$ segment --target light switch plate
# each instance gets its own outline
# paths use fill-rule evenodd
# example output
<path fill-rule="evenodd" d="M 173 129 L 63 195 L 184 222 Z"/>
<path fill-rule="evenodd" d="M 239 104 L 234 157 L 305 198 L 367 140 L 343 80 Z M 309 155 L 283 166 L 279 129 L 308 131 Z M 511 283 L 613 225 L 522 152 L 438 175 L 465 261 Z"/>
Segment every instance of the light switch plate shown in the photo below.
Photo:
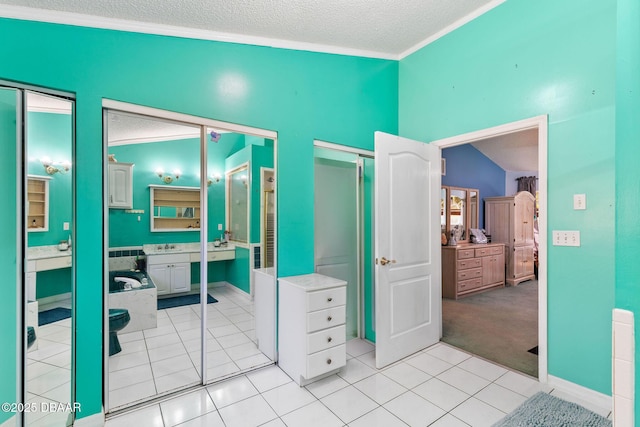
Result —
<path fill-rule="evenodd" d="M 218 230 L 221 231 L 222 229 L 222 224 L 218 224 Z"/>
<path fill-rule="evenodd" d="M 64 231 L 68 231 L 70 228 L 70 223 L 68 222 L 63 222 L 63 229 Z"/>
<path fill-rule="evenodd" d="M 584 194 L 574 194 L 573 199 L 574 206 L 574 210 L 585 210 L 586 208 L 586 195 Z"/>
<path fill-rule="evenodd" d="M 561 231 L 555 230 L 552 232 L 553 246 L 569 246 L 580 247 L 580 231 Z"/>

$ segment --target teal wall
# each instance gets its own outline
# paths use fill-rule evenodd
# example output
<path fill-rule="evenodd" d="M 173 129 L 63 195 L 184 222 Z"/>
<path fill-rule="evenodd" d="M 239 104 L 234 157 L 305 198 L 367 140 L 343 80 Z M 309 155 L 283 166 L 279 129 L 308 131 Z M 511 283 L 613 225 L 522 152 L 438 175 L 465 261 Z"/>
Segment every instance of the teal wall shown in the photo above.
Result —
<path fill-rule="evenodd" d="M 241 290 L 247 293 L 250 293 L 250 253 L 249 249 L 241 247 L 236 247 L 236 259 L 232 262 L 227 262 L 225 267 L 226 281 L 232 284 Z"/>
<path fill-rule="evenodd" d="M 632 311 L 635 315 L 635 337 L 636 349 L 640 346 L 640 284 L 638 280 L 640 276 L 640 265 L 637 261 L 637 256 L 640 252 L 640 222 L 637 217 L 640 210 L 640 196 L 639 192 L 640 172 L 638 161 L 640 157 L 640 145 L 637 140 L 640 133 L 640 59 L 640 3 L 636 0 L 618 0 L 618 11 L 616 72 L 616 196 L 616 230 L 615 234 L 616 244 L 616 286 L 615 303 L 616 307 Z M 640 358 L 636 350 L 635 371 L 635 425 L 640 427 Z"/>
<path fill-rule="evenodd" d="M 37 112 L 29 112 L 27 119 L 27 166 L 28 174 L 43 176 L 48 176 L 39 158 L 48 157 L 55 162 L 72 160 L 72 116 L 68 114 L 60 114 Z M 72 193 L 72 173 L 55 173 L 49 181 L 49 230 L 45 232 L 28 232 L 28 246 L 56 245 L 62 240 L 67 240 L 71 232 L 63 230 L 63 222 L 71 223 L 72 217 Z"/>
<path fill-rule="evenodd" d="M 614 1 L 585 2 L 578 0 L 556 1 L 509 0 L 489 12 L 400 61 L 399 92 L 399 135 L 425 141 L 430 141 L 548 113 L 548 230 L 581 229 L 581 248 L 548 246 L 548 351 L 549 374 L 606 394 L 611 394 L 611 316 L 615 295 L 615 216 L 615 73 L 616 5 Z M 587 211 L 574 211 L 571 206 L 573 193 L 586 193 L 589 201 Z"/>
<path fill-rule="evenodd" d="M 0 402 L 17 402 L 16 387 L 17 382 L 16 347 L 10 344 L 17 342 L 16 330 L 17 308 L 17 261 L 23 255 L 15 251 L 19 244 L 16 230 L 17 218 L 16 214 L 17 204 L 16 196 L 18 183 L 16 179 L 18 172 L 16 159 L 18 155 L 17 148 L 17 123 L 16 116 L 17 98 L 16 91 L 0 88 L 0 176 L 3 183 L 0 187 L 0 198 L 3 204 L 0 225 L 0 239 L 3 243 L 0 247 L 0 269 L 3 273 L 2 298 L 0 298 L 0 322 L 3 326 L 0 330 L 0 340 L 4 345 L 0 375 L 3 379 L 0 383 Z M 0 411 L 0 424 L 13 416 L 8 412 Z"/>
<path fill-rule="evenodd" d="M 0 57 L 8 59 L 0 62 L 0 78 L 76 93 L 76 147 L 74 163 L 76 208 L 79 214 L 75 224 L 76 283 L 75 338 L 81 345 L 76 347 L 76 400 L 82 404 L 81 418 L 101 411 L 102 399 L 102 288 L 95 285 L 95 277 L 102 270 L 103 224 L 102 163 L 102 99 L 107 98 L 271 130 L 278 131 L 278 274 L 282 276 L 310 273 L 313 269 L 313 140 L 344 141 L 357 148 L 373 149 L 373 131 L 398 132 L 398 63 L 392 61 L 131 33 L 7 19 L 0 19 Z M 0 371 L 3 378 L 12 378 L 6 373 L 8 364 L 3 364 Z M 10 219 L 3 210 L 1 221 Z"/>

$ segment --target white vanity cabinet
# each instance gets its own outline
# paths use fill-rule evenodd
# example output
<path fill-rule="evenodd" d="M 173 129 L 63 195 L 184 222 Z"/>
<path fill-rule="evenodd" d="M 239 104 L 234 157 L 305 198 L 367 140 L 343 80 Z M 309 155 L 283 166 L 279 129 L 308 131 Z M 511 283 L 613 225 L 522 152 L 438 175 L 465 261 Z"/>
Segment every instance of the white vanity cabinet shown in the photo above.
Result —
<path fill-rule="evenodd" d="M 279 279 L 278 332 L 279 366 L 299 385 L 303 386 L 315 379 L 334 373 L 346 364 L 346 331 L 345 327 L 346 315 L 346 281 L 318 274 L 299 275 Z"/>
<path fill-rule="evenodd" d="M 109 170 L 109 185 L 108 189 L 109 195 L 109 208 L 132 209 L 133 205 L 132 176 L 133 164 L 129 163 L 117 163 L 111 162 L 108 164 Z"/>
<path fill-rule="evenodd" d="M 147 256 L 147 272 L 156 286 L 158 295 L 163 295 L 182 292 L 189 292 L 191 289 L 191 270 L 190 257 L 188 253 L 181 254 L 161 255 Z"/>

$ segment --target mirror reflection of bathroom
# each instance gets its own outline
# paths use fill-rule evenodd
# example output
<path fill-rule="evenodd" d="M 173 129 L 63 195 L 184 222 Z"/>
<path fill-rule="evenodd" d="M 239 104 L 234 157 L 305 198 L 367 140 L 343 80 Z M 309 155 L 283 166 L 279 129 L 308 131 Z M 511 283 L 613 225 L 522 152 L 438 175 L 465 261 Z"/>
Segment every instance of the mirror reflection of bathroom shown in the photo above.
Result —
<path fill-rule="evenodd" d="M 273 141 L 220 129 L 204 128 L 207 147 L 207 176 L 201 177 L 201 126 L 173 122 L 157 118 L 106 109 L 108 147 L 109 259 L 109 354 L 106 358 L 109 372 L 108 412 L 113 412 L 190 386 L 215 381 L 274 361 L 258 350 L 252 290 L 253 255 L 259 256 L 260 227 L 260 183 L 258 179 L 260 167 L 273 167 Z M 207 284 L 206 325 L 202 325 L 201 288 L 201 229 L 207 225 Z M 201 181 L 207 190 L 207 207 L 202 210 L 200 193 Z M 205 371 L 201 369 L 203 335 L 206 339 Z"/>
<path fill-rule="evenodd" d="M 358 338 L 367 340 L 351 344 L 372 349 L 371 342 L 375 342 L 373 282 L 373 183 L 374 159 L 370 156 L 315 146 L 315 230 L 314 234 L 315 248 L 315 271 L 321 274 L 347 281 L 346 326 L 346 339 L 349 351 L 350 341 Z"/>
<path fill-rule="evenodd" d="M 26 398 L 28 403 L 71 403 L 71 359 L 72 292 L 73 288 L 72 261 L 73 242 L 72 235 L 72 203 L 73 101 L 33 92 L 26 92 L 27 113 L 25 123 L 26 160 L 25 195 L 25 215 L 27 250 L 25 287 L 27 336 L 26 379 Z M 66 425 L 69 414 L 52 412 L 26 412 L 26 425 Z"/>

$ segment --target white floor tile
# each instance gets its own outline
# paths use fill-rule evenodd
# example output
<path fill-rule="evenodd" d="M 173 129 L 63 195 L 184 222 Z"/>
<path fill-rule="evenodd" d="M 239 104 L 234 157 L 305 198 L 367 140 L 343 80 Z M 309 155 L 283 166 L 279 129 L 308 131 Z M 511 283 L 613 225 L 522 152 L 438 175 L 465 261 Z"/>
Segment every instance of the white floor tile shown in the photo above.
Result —
<path fill-rule="evenodd" d="M 408 390 L 407 389 L 381 373 L 377 373 L 354 384 L 354 386 L 379 404 L 383 404 L 404 393 Z"/>
<path fill-rule="evenodd" d="M 213 401 L 218 409 L 219 409 L 247 398 L 257 395 L 258 391 L 245 375 L 208 386 L 207 389 Z"/>
<path fill-rule="evenodd" d="M 428 381 L 416 387 L 412 390 L 415 393 L 446 411 L 450 411 L 461 403 L 469 398 L 470 396 L 462 391 L 436 378 L 433 378 Z"/>
<path fill-rule="evenodd" d="M 221 418 L 218 412 L 214 411 L 215 412 L 210 412 L 204 415 L 194 419 L 188 421 L 179 425 L 181 427 L 224 427 L 224 423 Z"/>
<path fill-rule="evenodd" d="M 345 424 L 333 413 L 319 401 L 316 401 L 312 403 L 283 416 L 282 419 L 287 427 L 340 427 Z"/>
<path fill-rule="evenodd" d="M 452 364 L 441 359 L 431 355 L 427 353 L 421 353 L 417 355 L 406 360 L 406 363 L 419 369 L 427 373 L 432 376 L 436 376 L 445 371 L 453 366 Z"/>
<path fill-rule="evenodd" d="M 206 390 L 198 390 L 161 403 L 160 406 L 165 427 L 171 427 L 216 410 L 215 406 Z"/>
<path fill-rule="evenodd" d="M 262 396 L 255 396 L 220 409 L 219 412 L 224 422 L 225 426 L 230 427 L 255 427 L 277 418 L 276 413 L 272 410 Z"/>
<path fill-rule="evenodd" d="M 544 385 L 532 378 L 512 371 L 509 371 L 496 380 L 495 383 L 515 392 L 525 396 L 530 397 L 539 391 L 543 391 L 547 392 L 551 390 L 550 387 Z"/>
<path fill-rule="evenodd" d="M 359 360 L 368 366 L 374 369 L 376 369 L 375 349 L 374 351 L 369 352 L 357 357 L 358 361 Z"/>
<path fill-rule="evenodd" d="M 243 344 L 251 343 L 252 342 L 243 332 L 238 332 L 233 334 L 222 336 L 217 339 L 218 342 L 222 348 L 227 348 L 237 346 Z"/>
<path fill-rule="evenodd" d="M 146 347 L 150 349 L 158 348 L 166 346 L 173 344 L 176 344 L 181 342 L 180 336 L 176 332 L 165 335 L 152 337 L 150 338 L 145 338 Z"/>
<path fill-rule="evenodd" d="M 287 427 L 283 421 L 279 418 L 278 418 L 271 421 L 261 425 L 260 427 Z"/>
<path fill-rule="evenodd" d="M 437 376 L 437 378 L 444 382 L 457 388 L 470 395 L 473 395 L 491 383 L 487 380 L 469 372 L 456 367 L 450 369 Z"/>
<path fill-rule="evenodd" d="M 359 360 L 354 358 L 347 360 L 346 365 L 339 370 L 338 375 L 348 382 L 352 384 L 361 380 L 376 373 L 376 370 L 368 366 Z"/>
<path fill-rule="evenodd" d="M 109 389 L 112 390 L 119 389 L 131 386 L 135 384 L 153 380 L 151 368 L 150 364 L 142 365 L 113 372 L 110 373 L 109 378 Z"/>
<path fill-rule="evenodd" d="M 154 381 L 151 380 L 132 385 L 125 388 L 113 390 L 109 391 L 109 405 L 111 410 L 130 404 L 147 399 L 153 396 L 157 393 Z"/>
<path fill-rule="evenodd" d="M 249 341 L 248 343 L 242 344 L 237 346 L 225 348 L 226 352 L 232 360 L 236 360 L 241 359 L 261 353 L 257 346 L 253 342 Z"/>
<path fill-rule="evenodd" d="M 234 362 L 241 370 L 245 370 L 260 366 L 265 366 L 273 363 L 273 361 L 261 353 L 241 359 L 234 360 Z"/>
<path fill-rule="evenodd" d="M 277 366 L 274 366 L 248 373 L 247 377 L 257 389 L 261 393 L 292 381 L 290 377 Z"/>
<path fill-rule="evenodd" d="M 347 424 L 378 407 L 378 404 L 353 386 L 349 386 L 321 399 L 321 402 L 326 406 L 344 422 Z"/>
<path fill-rule="evenodd" d="M 159 336 L 163 336 L 171 334 L 177 332 L 173 325 L 164 326 L 148 329 L 143 330 L 143 334 L 145 339 Z"/>
<path fill-rule="evenodd" d="M 445 411 L 414 393 L 410 391 L 385 404 L 383 407 L 410 426 L 427 426 L 445 414 Z"/>
<path fill-rule="evenodd" d="M 264 398 L 279 416 L 284 415 L 310 403 L 316 400 L 316 399 L 309 391 L 293 382 L 288 383 L 265 392 L 262 395 Z"/>
<path fill-rule="evenodd" d="M 410 389 L 430 379 L 432 377 L 425 372 L 405 363 L 400 363 L 382 371 L 381 373 L 395 381 L 406 388 Z"/>
<path fill-rule="evenodd" d="M 490 381 L 494 381 L 506 373 L 507 369 L 476 357 L 470 357 L 459 364 L 458 367 L 475 374 Z"/>
<path fill-rule="evenodd" d="M 112 356 L 108 358 L 108 367 L 110 372 L 121 370 L 150 363 L 149 358 L 147 351 L 138 351 L 140 352 L 119 354 Z"/>
<path fill-rule="evenodd" d="M 129 427 L 133 426 L 146 427 L 164 427 L 163 420 L 159 405 L 153 405 L 153 406 L 137 410 L 132 412 L 108 419 L 104 427 Z"/>
<path fill-rule="evenodd" d="M 166 346 L 157 348 L 150 349 L 147 351 L 148 355 L 148 359 L 151 363 L 183 355 L 187 353 L 185 346 L 181 343 L 177 343 Z"/>
<path fill-rule="evenodd" d="M 486 387 L 477 393 L 474 397 L 506 413 L 510 413 L 523 403 L 527 398 L 517 393 L 495 384 L 491 384 Z"/>
<path fill-rule="evenodd" d="M 406 427 L 406 424 L 394 415 L 382 407 L 376 409 L 349 423 L 349 427 Z"/>
<path fill-rule="evenodd" d="M 320 399 L 336 391 L 349 386 L 349 383 L 336 374 L 335 374 L 306 385 L 306 387 L 316 398 Z"/>
<path fill-rule="evenodd" d="M 428 349 L 424 351 L 426 353 L 439 358 L 451 364 L 455 365 L 471 357 L 471 355 L 460 350 L 448 346 L 443 344 L 439 344 Z"/>
<path fill-rule="evenodd" d="M 359 339 L 352 339 L 346 342 L 346 350 L 348 354 L 354 357 L 358 357 L 364 354 L 375 350 L 375 346 L 371 343 L 365 340 Z"/>
<path fill-rule="evenodd" d="M 211 382 L 219 379 L 223 379 L 240 372 L 239 368 L 234 362 L 230 362 L 221 365 L 207 368 L 207 382 Z"/>
<path fill-rule="evenodd" d="M 468 427 L 469 425 L 450 414 L 446 414 L 446 415 L 439 419 L 434 423 L 428 427 Z"/>
<path fill-rule="evenodd" d="M 504 417 L 506 414 L 491 406 L 472 397 L 451 411 L 452 415 L 473 427 L 489 427 Z"/>
<path fill-rule="evenodd" d="M 187 353 L 181 355 L 157 361 L 158 362 L 152 362 L 151 365 L 154 377 L 156 378 L 171 374 L 176 372 L 185 370 L 189 368 L 193 368 L 194 364 Z"/>

